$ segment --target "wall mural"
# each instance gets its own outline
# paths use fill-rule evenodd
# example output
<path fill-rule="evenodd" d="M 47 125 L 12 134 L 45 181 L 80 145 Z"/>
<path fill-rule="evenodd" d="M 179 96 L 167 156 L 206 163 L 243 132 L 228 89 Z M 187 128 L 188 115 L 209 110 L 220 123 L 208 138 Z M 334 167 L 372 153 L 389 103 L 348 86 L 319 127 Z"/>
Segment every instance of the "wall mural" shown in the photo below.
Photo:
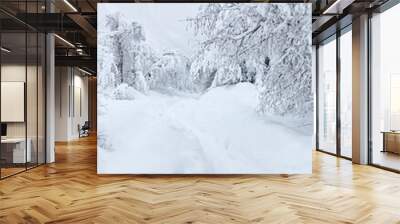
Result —
<path fill-rule="evenodd" d="M 253 174 L 276 173 L 310 173 L 312 164 L 313 102 L 311 66 L 311 4 L 232 3 L 138 4 L 105 3 L 99 4 L 98 18 L 98 174 Z"/>

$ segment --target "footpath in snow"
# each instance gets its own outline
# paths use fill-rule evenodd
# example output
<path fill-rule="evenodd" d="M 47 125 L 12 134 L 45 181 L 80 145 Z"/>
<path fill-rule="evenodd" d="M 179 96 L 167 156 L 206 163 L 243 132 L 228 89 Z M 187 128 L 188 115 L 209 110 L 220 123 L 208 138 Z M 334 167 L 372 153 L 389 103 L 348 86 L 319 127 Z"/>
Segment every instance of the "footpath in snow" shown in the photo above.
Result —
<path fill-rule="evenodd" d="M 312 140 L 311 136 L 284 126 L 278 123 L 269 121 L 257 113 L 255 109 L 257 104 L 257 92 L 254 85 L 249 83 L 241 83 L 234 86 L 227 86 L 215 88 L 200 96 L 186 95 L 165 95 L 155 92 L 140 96 L 131 101 L 123 100 L 108 101 L 108 111 L 103 115 L 99 117 L 100 128 L 110 148 L 98 148 L 103 151 L 98 154 L 98 173 L 161 174 L 188 173 L 250 174 L 265 173 L 311 173 L 311 154 Z"/>

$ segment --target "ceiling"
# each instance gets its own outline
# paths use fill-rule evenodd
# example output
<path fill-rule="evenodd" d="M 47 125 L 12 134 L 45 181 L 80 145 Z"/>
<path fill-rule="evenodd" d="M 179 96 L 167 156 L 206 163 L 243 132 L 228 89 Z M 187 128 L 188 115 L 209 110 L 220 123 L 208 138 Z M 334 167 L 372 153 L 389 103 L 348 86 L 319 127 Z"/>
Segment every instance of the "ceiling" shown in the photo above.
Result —
<path fill-rule="evenodd" d="M 170 1 L 156 0 L 152 1 L 148 0 L 54 0 L 47 0 L 47 8 L 46 5 L 46 0 L 1 0 L 0 5 L 0 17 L 1 29 L 3 33 L 9 33 L 3 38 L 9 38 L 8 42 L 14 41 L 13 47 L 24 46 L 18 33 L 28 28 L 33 31 L 45 32 L 54 32 L 59 36 L 56 38 L 56 65 L 63 65 L 80 66 L 95 72 L 96 68 L 96 47 L 97 7 L 97 3 L 126 3 L 149 2 L 157 2 L 161 3 L 170 2 L 189 2 L 180 0 Z M 313 43 L 318 42 L 335 32 L 337 25 L 337 21 L 341 20 L 341 26 L 346 26 L 346 20 L 351 24 L 351 17 L 370 9 L 375 8 L 390 0 L 291 0 L 293 1 L 275 0 L 259 1 L 236 1 L 239 2 L 260 2 L 281 3 L 285 2 L 298 3 L 312 3 L 313 13 Z M 195 2 L 210 2 L 199 0 Z M 51 9 L 52 13 L 48 13 Z"/>

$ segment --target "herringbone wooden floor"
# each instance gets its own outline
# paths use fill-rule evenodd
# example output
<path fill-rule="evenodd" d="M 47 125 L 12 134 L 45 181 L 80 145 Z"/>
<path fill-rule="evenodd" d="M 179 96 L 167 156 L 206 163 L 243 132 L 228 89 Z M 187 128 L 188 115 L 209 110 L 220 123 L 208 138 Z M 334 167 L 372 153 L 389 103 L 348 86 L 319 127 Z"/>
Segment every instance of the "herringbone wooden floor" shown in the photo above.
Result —
<path fill-rule="evenodd" d="M 0 223 L 180 223 L 351 223 L 400 223 L 400 175 L 371 167 L 352 165 L 349 161 L 316 152 L 314 154 L 314 170 L 312 175 L 264 175 L 208 176 L 131 176 L 127 175 L 111 176 L 97 176 L 96 171 L 96 139 L 92 137 L 80 141 L 57 145 L 57 163 L 40 167 L 7 179 L 0 181 Z"/>

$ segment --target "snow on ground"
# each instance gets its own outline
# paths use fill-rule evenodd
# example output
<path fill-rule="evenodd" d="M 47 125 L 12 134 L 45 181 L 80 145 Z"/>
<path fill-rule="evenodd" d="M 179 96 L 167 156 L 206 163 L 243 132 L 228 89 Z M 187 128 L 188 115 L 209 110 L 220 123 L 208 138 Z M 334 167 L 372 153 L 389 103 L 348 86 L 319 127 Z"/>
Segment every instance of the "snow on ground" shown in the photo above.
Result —
<path fill-rule="evenodd" d="M 234 86 L 226 86 L 214 88 L 201 96 L 189 95 L 165 95 L 155 92 L 151 92 L 147 95 L 139 96 L 132 100 L 116 100 L 107 102 L 106 113 L 99 117 L 99 127 L 102 134 L 99 141 L 106 141 L 109 148 L 101 148 L 99 143 L 98 164 L 98 172 L 110 174 L 183 174 L 187 173 L 196 174 L 251 174 L 274 173 L 311 173 L 312 157 L 311 153 L 312 141 L 311 134 L 305 134 L 277 123 L 269 121 L 255 111 L 257 103 L 257 92 L 255 86 L 249 83 L 241 83 Z"/>

